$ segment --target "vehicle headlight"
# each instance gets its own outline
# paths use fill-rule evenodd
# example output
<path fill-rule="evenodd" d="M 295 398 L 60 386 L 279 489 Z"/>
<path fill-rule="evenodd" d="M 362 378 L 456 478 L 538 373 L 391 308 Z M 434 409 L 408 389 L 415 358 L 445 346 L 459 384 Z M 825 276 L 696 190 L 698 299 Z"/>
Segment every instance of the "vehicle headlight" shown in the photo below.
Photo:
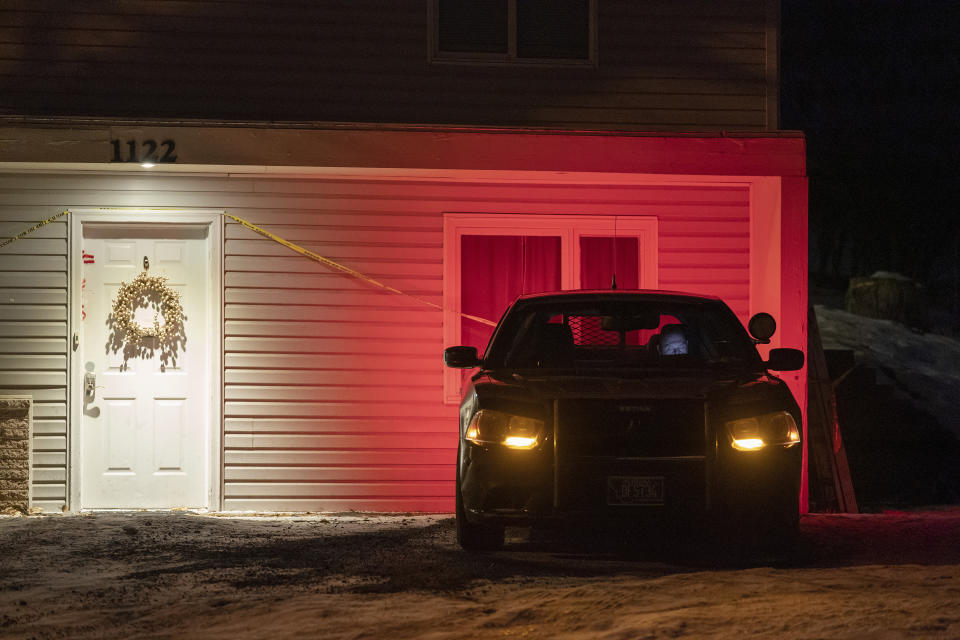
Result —
<path fill-rule="evenodd" d="M 768 446 L 791 446 L 800 442 L 800 437 L 797 425 L 791 414 L 785 410 L 753 417 L 744 418 L 727 422 L 725 426 L 733 448 L 742 451 L 754 451 L 762 449 Z"/>
<path fill-rule="evenodd" d="M 477 412 L 470 421 L 465 436 L 466 440 L 479 444 L 500 444 L 515 449 L 532 449 L 537 445 L 544 427 L 543 420 L 492 410 L 484 409 Z"/>

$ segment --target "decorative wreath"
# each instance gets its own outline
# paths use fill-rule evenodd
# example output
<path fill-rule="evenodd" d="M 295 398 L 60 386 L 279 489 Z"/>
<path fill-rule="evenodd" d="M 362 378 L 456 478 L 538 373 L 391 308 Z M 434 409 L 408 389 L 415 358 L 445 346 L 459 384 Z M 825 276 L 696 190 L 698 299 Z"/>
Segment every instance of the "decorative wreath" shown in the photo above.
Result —
<path fill-rule="evenodd" d="M 128 341 L 137 341 L 146 337 L 153 337 L 164 340 L 179 328 L 184 320 L 180 294 L 168 286 L 166 276 L 149 276 L 145 270 L 129 283 L 123 282 L 112 304 L 112 311 L 118 331 L 123 333 Z M 157 299 L 159 310 L 155 315 L 152 327 L 143 327 L 134 320 L 134 311 L 141 306 L 144 299 Z M 165 323 L 160 323 L 161 312 Z"/>

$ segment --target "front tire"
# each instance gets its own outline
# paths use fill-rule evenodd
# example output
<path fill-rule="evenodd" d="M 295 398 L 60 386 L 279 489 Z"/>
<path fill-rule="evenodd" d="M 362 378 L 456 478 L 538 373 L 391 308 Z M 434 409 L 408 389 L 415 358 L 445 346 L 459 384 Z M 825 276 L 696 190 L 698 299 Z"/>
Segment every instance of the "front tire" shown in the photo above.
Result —
<path fill-rule="evenodd" d="M 503 547 L 505 533 L 503 527 L 470 523 L 467 519 L 464 506 L 459 472 L 459 451 L 458 453 L 458 470 L 456 480 L 456 526 L 457 542 L 465 550 L 471 552 L 498 550 Z"/>
<path fill-rule="evenodd" d="M 790 552 L 795 549 L 800 537 L 799 518 L 799 500 L 789 500 L 786 505 L 771 514 L 766 529 L 764 539 L 765 546 L 769 549 L 781 552 Z"/>
<path fill-rule="evenodd" d="M 732 516 L 728 514 L 720 523 L 718 540 L 723 554 L 737 562 L 754 562 L 758 560 L 773 557 L 779 560 L 791 557 L 797 553 L 797 545 L 799 541 L 799 513 L 790 507 L 776 507 L 765 513 L 749 513 Z"/>

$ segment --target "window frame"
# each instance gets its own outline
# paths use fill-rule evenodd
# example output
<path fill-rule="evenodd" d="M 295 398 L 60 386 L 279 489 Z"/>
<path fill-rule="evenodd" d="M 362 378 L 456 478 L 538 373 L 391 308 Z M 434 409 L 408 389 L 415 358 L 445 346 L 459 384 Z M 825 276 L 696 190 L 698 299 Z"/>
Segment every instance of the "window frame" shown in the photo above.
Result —
<path fill-rule="evenodd" d="M 428 62 L 434 64 L 506 65 L 598 67 L 597 24 L 597 12 L 598 0 L 588 0 L 588 49 L 586 58 L 538 58 L 520 57 L 518 53 L 517 20 L 517 0 L 507 0 L 507 50 L 506 54 L 477 52 L 447 52 L 439 50 L 439 0 L 427 0 L 428 12 L 428 49 L 427 54 Z"/>
<path fill-rule="evenodd" d="M 658 221 L 657 216 L 630 215 L 504 214 L 447 212 L 443 217 L 443 340 L 444 348 L 461 344 L 462 303 L 461 290 L 462 270 L 461 253 L 462 235 L 557 236 L 561 237 L 561 290 L 580 289 L 580 237 L 638 237 L 638 256 L 639 286 L 643 289 L 657 289 L 659 284 Z M 443 400 L 445 404 L 459 404 L 461 371 L 445 367 L 443 377 Z"/>

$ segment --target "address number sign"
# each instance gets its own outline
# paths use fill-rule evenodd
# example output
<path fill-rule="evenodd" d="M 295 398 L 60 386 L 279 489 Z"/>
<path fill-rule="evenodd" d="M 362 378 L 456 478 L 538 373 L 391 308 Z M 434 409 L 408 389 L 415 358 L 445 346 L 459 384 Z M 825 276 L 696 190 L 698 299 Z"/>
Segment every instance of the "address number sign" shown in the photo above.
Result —
<path fill-rule="evenodd" d="M 171 139 L 165 140 L 158 144 L 155 140 L 146 140 L 139 142 L 135 140 L 129 140 L 123 143 L 118 139 L 113 139 L 111 143 L 113 150 L 112 162 L 143 163 L 176 163 L 177 157 L 174 152 L 176 147 L 175 141 Z"/>

